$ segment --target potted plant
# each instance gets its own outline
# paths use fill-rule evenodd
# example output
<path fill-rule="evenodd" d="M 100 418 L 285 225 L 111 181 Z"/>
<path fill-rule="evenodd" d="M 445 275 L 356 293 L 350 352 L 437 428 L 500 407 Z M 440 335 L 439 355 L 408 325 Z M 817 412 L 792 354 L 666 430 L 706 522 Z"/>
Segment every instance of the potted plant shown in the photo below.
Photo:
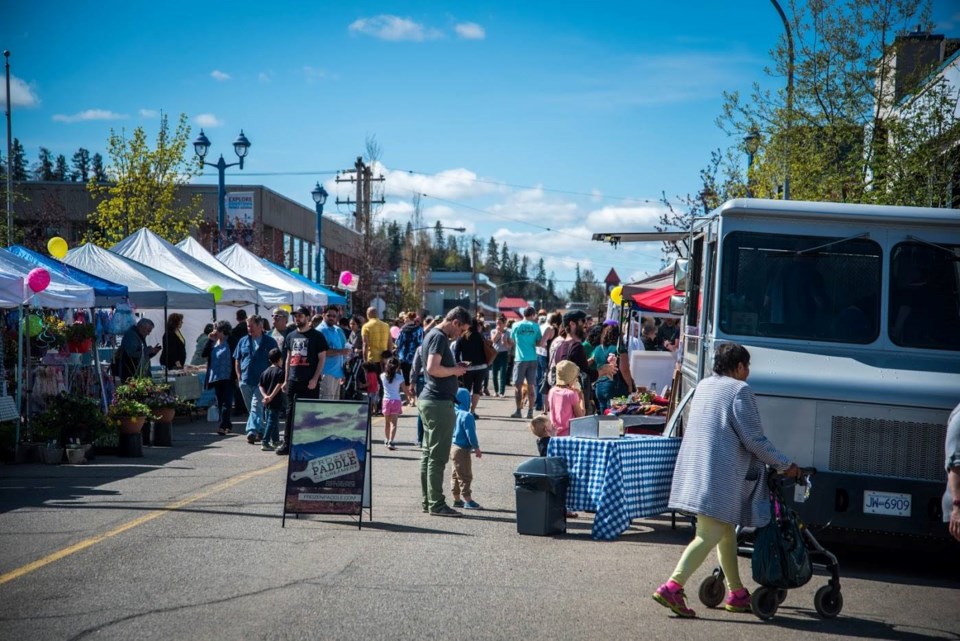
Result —
<path fill-rule="evenodd" d="M 180 402 L 178 396 L 171 391 L 171 385 L 167 384 L 159 384 L 155 386 L 156 392 L 148 398 L 145 402 L 151 409 L 157 421 L 164 423 L 170 423 L 175 415 Z"/>
<path fill-rule="evenodd" d="M 180 402 L 179 398 L 172 391 L 172 386 L 167 383 L 159 383 L 145 377 L 134 377 L 117 387 L 115 393 L 115 399 L 139 401 L 150 408 L 149 416 L 153 417 L 162 422 L 170 422 Z"/>
<path fill-rule="evenodd" d="M 64 331 L 64 335 L 68 348 L 71 353 L 84 353 L 89 352 L 92 348 L 95 335 L 95 328 L 93 325 L 81 322 L 76 322 L 65 327 Z"/>
<path fill-rule="evenodd" d="M 32 419 L 30 425 L 33 441 L 40 443 L 38 450 L 41 462 L 49 464 L 59 464 L 64 456 L 64 450 L 61 444 L 63 425 L 56 408 L 49 408 Z"/>
<path fill-rule="evenodd" d="M 151 415 L 152 411 L 149 406 L 137 400 L 115 397 L 114 401 L 110 405 L 108 413 L 109 417 L 117 423 L 121 434 L 134 434 L 139 433 L 145 422 L 147 417 Z"/>

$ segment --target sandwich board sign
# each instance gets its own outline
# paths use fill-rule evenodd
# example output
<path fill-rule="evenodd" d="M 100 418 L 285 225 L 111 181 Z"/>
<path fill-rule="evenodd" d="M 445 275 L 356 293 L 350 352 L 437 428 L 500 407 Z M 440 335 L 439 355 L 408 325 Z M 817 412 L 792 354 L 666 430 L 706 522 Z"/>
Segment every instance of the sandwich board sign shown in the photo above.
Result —
<path fill-rule="evenodd" d="M 369 406 L 367 402 L 298 399 L 295 404 L 285 488 L 282 527 L 287 514 L 332 514 L 358 516 L 362 527 L 362 508 L 371 510 L 370 491 L 370 454 L 371 444 Z"/>

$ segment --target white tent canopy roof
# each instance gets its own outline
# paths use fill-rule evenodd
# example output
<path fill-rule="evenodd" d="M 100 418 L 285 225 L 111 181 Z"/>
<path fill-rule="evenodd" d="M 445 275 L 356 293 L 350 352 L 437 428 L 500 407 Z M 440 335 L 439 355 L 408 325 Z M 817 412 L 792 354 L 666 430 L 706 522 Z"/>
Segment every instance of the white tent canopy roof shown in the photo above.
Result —
<path fill-rule="evenodd" d="M 68 277 L 49 270 L 51 280 L 49 286 L 42 292 L 35 294 L 28 287 L 26 281 L 27 274 L 37 266 L 4 249 L 0 249 L 0 272 L 8 277 L 21 278 L 23 285 L 21 291 L 21 297 L 19 302 L 26 302 L 32 306 L 59 309 L 70 307 L 95 307 L 95 296 L 93 288 L 78 282 Z"/>
<path fill-rule="evenodd" d="M 272 265 L 238 244 L 234 244 L 215 256 L 218 260 L 235 271 L 244 274 L 250 280 L 289 293 L 290 299 L 283 302 L 295 306 L 301 305 L 322 306 L 328 304 L 328 298 L 326 293 Z"/>
<path fill-rule="evenodd" d="M 69 251 L 62 262 L 105 279 L 128 286 L 130 303 L 142 308 L 213 309 L 214 303 L 212 294 L 201 290 L 153 268 L 92 244 L 88 243 Z"/>
<path fill-rule="evenodd" d="M 24 293 L 25 279 L 20 276 L 4 272 L 0 272 L 0 308 L 7 308 L 16 307 L 24 301 L 25 297 Z"/>
<path fill-rule="evenodd" d="M 244 272 L 247 276 L 243 276 L 219 260 L 202 246 L 197 240 L 189 236 L 175 246 L 210 267 L 230 278 L 240 281 L 257 290 L 259 295 L 259 304 L 266 306 L 272 306 L 284 304 L 292 304 L 290 292 L 256 281 L 252 273 Z"/>
<path fill-rule="evenodd" d="M 245 283 L 228 276 L 188 254 L 144 227 L 129 236 L 112 247 L 111 251 L 168 274 L 203 291 L 214 285 L 221 287 L 223 292 L 220 304 L 229 305 L 257 304 L 258 296 L 256 289 Z"/>

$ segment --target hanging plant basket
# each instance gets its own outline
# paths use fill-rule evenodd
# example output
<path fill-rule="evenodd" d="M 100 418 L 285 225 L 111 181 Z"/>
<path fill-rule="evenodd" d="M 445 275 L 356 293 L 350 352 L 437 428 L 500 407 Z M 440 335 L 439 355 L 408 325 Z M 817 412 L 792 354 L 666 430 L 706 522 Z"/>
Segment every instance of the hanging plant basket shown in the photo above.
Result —
<path fill-rule="evenodd" d="M 81 354 L 89 353 L 93 346 L 93 338 L 87 338 L 80 340 L 72 340 L 67 343 L 67 346 L 70 353 Z"/>

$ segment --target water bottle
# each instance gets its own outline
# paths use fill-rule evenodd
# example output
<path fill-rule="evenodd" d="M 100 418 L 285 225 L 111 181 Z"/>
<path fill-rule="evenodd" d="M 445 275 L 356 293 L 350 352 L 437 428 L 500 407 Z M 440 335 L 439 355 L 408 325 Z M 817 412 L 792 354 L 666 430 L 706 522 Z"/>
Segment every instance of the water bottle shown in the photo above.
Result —
<path fill-rule="evenodd" d="M 656 382 L 652 381 L 649 386 L 648 390 L 651 394 L 655 396 L 658 392 L 657 391 Z"/>

